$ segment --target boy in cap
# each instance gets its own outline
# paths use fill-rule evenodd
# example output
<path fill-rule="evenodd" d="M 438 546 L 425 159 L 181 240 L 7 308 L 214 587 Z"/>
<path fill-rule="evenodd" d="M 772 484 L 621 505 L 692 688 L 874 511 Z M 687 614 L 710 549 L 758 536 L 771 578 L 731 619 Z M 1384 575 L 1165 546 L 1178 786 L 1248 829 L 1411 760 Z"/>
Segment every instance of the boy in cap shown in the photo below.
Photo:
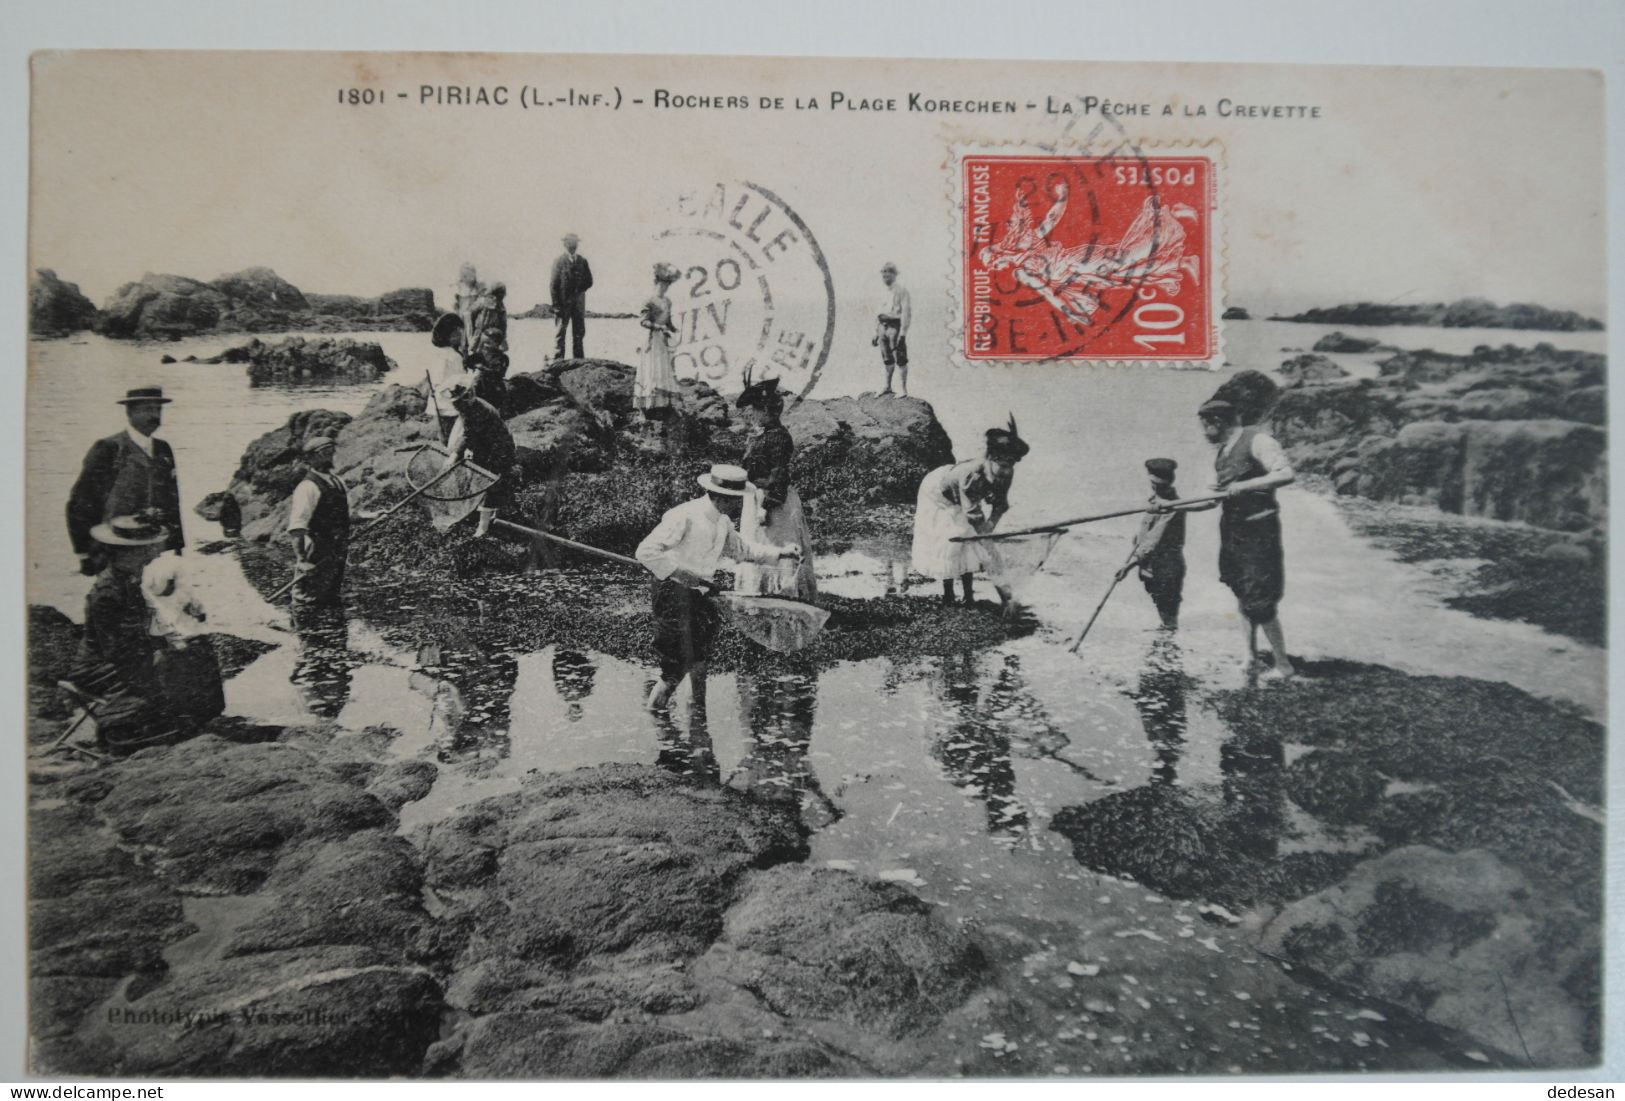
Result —
<path fill-rule="evenodd" d="M 1214 491 L 1227 494 L 1221 504 L 1219 570 L 1221 580 L 1232 589 L 1247 624 L 1250 669 L 1257 669 L 1257 631 L 1262 628 L 1273 652 L 1273 668 L 1262 676 L 1267 680 L 1290 678 L 1297 673 L 1288 656 L 1277 608 L 1284 591 L 1284 566 L 1279 508 L 1274 491 L 1295 481 L 1295 474 L 1279 443 L 1258 425 L 1243 425 L 1235 406 L 1219 399 L 1201 405 L 1198 414 L 1205 438 L 1216 447 Z"/>
<path fill-rule="evenodd" d="M 882 394 L 891 394 L 894 368 L 899 376 L 901 395 L 907 396 L 908 354 L 906 336 L 911 320 L 911 299 L 908 291 L 896 281 L 898 268 L 888 260 L 881 268 L 881 279 L 889 290 L 877 313 L 877 330 L 871 344 L 880 347 L 886 380 Z"/>
<path fill-rule="evenodd" d="M 717 589 L 713 579 L 724 558 L 739 562 L 773 563 L 782 558 L 800 558 L 800 548 L 793 544 L 774 545 L 747 541 L 735 529 L 747 492 L 754 492 L 742 467 L 719 463 L 697 478 L 706 494 L 670 509 L 634 552 L 637 559 L 655 576 L 651 602 L 655 622 L 654 647 L 660 659 L 660 681 L 653 687 L 646 703 L 650 710 L 663 710 L 684 677 L 692 675 L 696 705 L 703 700 L 706 663 L 720 623 L 720 614 L 708 595 Z"/>
<path fill-rule="evenodd" d="M 296 606 L 333 606 L 339 603 L 346 564 L 351 514 L 347 486 L 333 471 L 335 443 L 330 437 L 318 436 L 306 440 L 302 450 L 307 471 L 291 497 L 288 528 L 295 552 L 295 575 L 291 598 Z"/>
<path fill-rule="evenodd" d="M 1119 571 L 1119 580 L 1137 565 L 1140 579 L 1151 598 L 1166 630 L 1177 630 L 1186 567 L 1184 553 L 1186 519 L 1183 510 L 1146 512 L 1142 517 L 1129 561 Z M 1153 458 L 1145 462 L 1152 489 L 1150 504 L 1154 507 L 1178 498 L 1174 483 L 1177 461 L 1166 458 Z"/>

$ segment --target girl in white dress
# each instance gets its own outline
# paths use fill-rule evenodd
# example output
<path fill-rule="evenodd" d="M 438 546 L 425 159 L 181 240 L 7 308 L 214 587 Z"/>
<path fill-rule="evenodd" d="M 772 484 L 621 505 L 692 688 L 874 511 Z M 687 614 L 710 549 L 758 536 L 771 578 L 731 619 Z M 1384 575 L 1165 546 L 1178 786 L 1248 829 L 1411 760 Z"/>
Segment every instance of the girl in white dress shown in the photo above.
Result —
<path fill-rule="evenodd" d="M 943 604 L 954 604 L 954 578 L 961 580 L 964 605 L 973 603 L 973 574 L 986 569 L 988 557 L 980 542 L 953 542 L 954 537 L 991 533 L 1009 507 L 1008 492 L 1013 480 L 1015 464 L 1028 453 L 1029 445 L 1018 437 L 1013 416 L 1007 429 L 988 429 L 985 456 L 937 468 L 923 479 L 918 492 L 912 544 L 912 566 L 918 573 L 941 580 Z M 1009 606 L 1009 592 L 1000 590 L 1001 602 Z"/>

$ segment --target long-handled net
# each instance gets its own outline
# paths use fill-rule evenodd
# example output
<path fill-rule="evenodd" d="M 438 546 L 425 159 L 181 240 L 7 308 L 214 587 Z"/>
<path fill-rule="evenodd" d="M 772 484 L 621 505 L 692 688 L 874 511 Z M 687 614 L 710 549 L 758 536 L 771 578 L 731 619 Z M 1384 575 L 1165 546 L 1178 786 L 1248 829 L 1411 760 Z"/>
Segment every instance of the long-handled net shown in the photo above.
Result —
<path fill-rule="evenodd" d="M 426 444 L 413 453 L 407 464 L 406 478 L 423 504 L 431 522 L 438 531 L 446 531 L 479 508 L 487 491 L 499 481 L 499 476 L 468 461 L 459 464 L 448 474 L 436 480 L 444 469 L 447 455 L 444 449 L 432 444 Z"/>

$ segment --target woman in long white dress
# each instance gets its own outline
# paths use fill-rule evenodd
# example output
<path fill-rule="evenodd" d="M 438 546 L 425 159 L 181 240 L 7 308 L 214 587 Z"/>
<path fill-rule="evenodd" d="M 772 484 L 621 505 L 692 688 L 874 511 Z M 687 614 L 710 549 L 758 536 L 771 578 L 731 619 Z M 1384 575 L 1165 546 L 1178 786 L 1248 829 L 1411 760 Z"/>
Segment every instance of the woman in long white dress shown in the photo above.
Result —
<path fill-rule="evenodd" d="M 776 377 L 752 384 L 747 373 L 745 389 L 735 403 L 752 430 L 742 464 L 750 483 L 740 521 L 740 534 L 748 541 L 798 545 L 802 551 L 798 563 L 786 560 L 777 565 L 741 564 L 736 572 L 736 591 L 753 595 L 773 595 L 810 601 L 817 595 L 811 532 L 799 497 L 789 477 L 794 448 L 792 437 L 780 420 L 784 400 Z"/>
<path fill-rule="evenodd" d="M 954 604 L 954 579 L 960 579 L 965 606 L 973 604 L 973 576 L 988 569 L 989 556 L 980 542 L 953 542 L 954 538 L 992 532 L 1009 507 L 1008 492 L 1013 480 L 1015 465 L 1030 451 L 1029 445 L 1018 436 L 1013 416 L 1007 428 L 987 430 L 985 456 L 939 467 L 923 479 L 918 492 L 912 544 L 912 566 L 917 572 L 942 581 L 942 603 Z M 1001 603 L 1009 607 L 1010 592 L 999 588 Z"/>
<path fill-rule="evenodd" d="M 666 293 L 681 274 L 673 265 L 662 262 L 654 266 L 655 294 L 643 304 L 640 314 L 640 323 L 649 333 L 634 380 L 633 406 L 643 414 L 647 424 L 668 418 L 679 393 L 674 367 L 670 338 L 676 331 L 672 318 L 672 305 Z"/>

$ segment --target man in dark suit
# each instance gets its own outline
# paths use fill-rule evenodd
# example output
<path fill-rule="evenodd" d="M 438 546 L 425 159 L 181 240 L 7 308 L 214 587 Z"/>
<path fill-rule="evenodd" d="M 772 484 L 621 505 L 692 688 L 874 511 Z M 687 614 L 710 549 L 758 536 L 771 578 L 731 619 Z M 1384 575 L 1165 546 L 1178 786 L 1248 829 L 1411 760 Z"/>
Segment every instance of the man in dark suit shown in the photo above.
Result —
<path fill-rule="evenodd" d="M 586 258 L 577 253 L 579 238 L 573 232 L 562 237 L 565 253 L 560 255 L 553 266 L 551 280 L 551 298 L 556 324 L 556 347 L 555 358 L 564 359 L 566 330 L 573 325 L 573 356 L 578 359 L 584 357 L 585 293 L 594 284 L 591 270 Z"/>
<path fill-rule="evenodd" d="M 125 406 L 128 423 L 127 430 L 97 441 L 87 452 L 80 474 L 71 491 L 65 514 L 72 546 L 79 559 L 81 574 L 95 576 L 105 563 L 105 554 L 90 530 L 114 516 L 126 516 L 153 509 L 168 533 L 164 548 L 179 552 L 184 545 L 174 455 L 168 443 L 152 435 L 162 422 L 163 405 L 170 403 L 158 386 L 131 389 L 119 403 Z"/>

